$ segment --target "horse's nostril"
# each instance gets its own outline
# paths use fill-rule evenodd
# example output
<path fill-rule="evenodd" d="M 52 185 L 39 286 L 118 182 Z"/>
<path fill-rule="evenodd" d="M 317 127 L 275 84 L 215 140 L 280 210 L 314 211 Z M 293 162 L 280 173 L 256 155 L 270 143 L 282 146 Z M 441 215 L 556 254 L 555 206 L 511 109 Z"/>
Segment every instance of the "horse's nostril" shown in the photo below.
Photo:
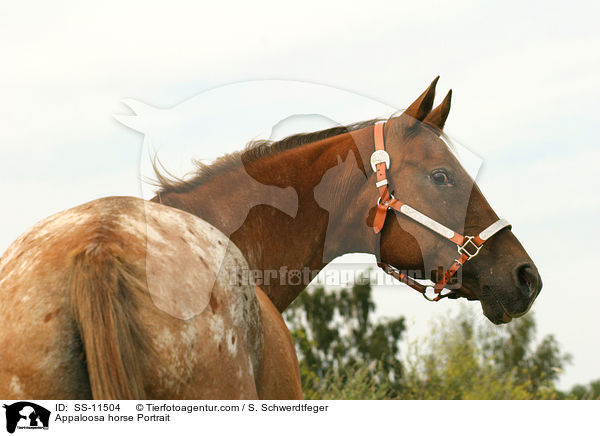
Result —
<path fill-rule="evenodd" d="M 517 267 L 516 271 L 516 275 L 520 289 L 527 298 L 533 298 L 536 296 L 540 289 L 541 280 L 537 271 L 528 264 Z"/>

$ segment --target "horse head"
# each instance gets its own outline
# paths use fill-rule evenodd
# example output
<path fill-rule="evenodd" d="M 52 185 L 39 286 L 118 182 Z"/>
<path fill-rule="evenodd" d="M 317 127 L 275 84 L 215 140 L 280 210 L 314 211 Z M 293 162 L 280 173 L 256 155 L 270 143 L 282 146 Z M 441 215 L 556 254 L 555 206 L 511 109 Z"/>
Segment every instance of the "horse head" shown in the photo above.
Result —
<path fill-rule="evenodd" d="M 474 181 L 459 162 L 443 130 L 451 106 L 451 90 L 438 107 L 432 109 L 437 77 L 425 92 L 400 115 L 388 120 L 384 127 L 385 149 L 389 155 L 391 164 L 387 174 L 390 196 L 408 204 L 434 222 L 465 235 L 478 235 L 492 224 L 498 221 L 498 217 L 485 198 Z M 462 277 L 452 287 L 452 296 L 480 300 L 485 315 L 496 324 L 507 322 L 526 313 L 541 290 L 542 282 L 535 265 L 509 227 L 507 224 L 480 247 L 473 246 L 462 271 Z M 400 214 L 391 212 L 386 214 L 379 243 L 379 257 L 381 262 L 399 269 L 420 270 L 427 276 L 428 270 L 447 266 L 461 255 L 455 244 L 418 222 Z M 375 208 L 371 210 L 370 219 L 374 219 Z"/>

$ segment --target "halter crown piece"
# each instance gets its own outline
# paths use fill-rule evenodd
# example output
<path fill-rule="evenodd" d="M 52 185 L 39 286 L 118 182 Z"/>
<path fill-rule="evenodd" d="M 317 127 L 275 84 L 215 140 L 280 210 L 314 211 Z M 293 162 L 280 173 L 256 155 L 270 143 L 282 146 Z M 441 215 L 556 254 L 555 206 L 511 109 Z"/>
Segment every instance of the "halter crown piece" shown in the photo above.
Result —
<path fill-rule="evenodd" d="M 456 244 L 459 256 L 445 272 L 440 280 L 433 286 L 423 285 L 391 265 L 381 262 L 377 264 L 387 273 L 423 294 L 425 298 L 431 301 L 438 301 L 442 298 L 452 295 L 452 291 L 442 295 L 443 288 L 462 266 L 468 261 L 477 256 L 485 241 L 506 227 L 512 227 L 506 219 L 499 219 L 481 232 L 476 236 L 464 236 L 454 231 L 398 200 L 389 193 L 386 169 L 390 168 L 390 155 L 385 151 L 384 132 L 385 121 L 374 124 L 374 141 L 375 151 L 371 157 L 371 166 L 376 175 L 376 184 L 379 194 L 376 215 L 374 220 L 373 229 L 377 235 L 383 228 L 388 210 L 392 209 L 408 217 L 441 236 Z M 433 288 L 434 296 L 428 297 L 426 293 L 429 288 Z"/>

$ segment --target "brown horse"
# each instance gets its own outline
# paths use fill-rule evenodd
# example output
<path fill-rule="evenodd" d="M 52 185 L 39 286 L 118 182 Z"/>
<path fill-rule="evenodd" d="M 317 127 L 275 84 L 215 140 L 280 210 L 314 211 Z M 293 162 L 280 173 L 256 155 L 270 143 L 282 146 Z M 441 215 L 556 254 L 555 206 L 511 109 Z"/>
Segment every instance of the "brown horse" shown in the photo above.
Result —
<path fill-rule="evenodd" d="M 275 143 L 257 142 L 242 152 L 222 158 L 210 167 L 201 166 L 194 180 L 174 183 L 162 178 L 163 187 L 152 202 L 128 198 L 104 198 L 47 218 L 14 242 L 0 261 L 0 398 L 301 398 L 298 365 L 291 339 L 280 314 L 306 286 L 308 280 L 332 258 L 350 252 L 374 253 L 387 268 L 421 270 L 444 268 L 456 257 L 457 245 L 464 266 L 461 280 L 453 286 L 452 295 L 480 300 L 485 315 L 496 324 L 526 313 L 542 286 L 534 264 L 509 229 L 497 217 L 443 139 L 442 130 L 450 108 L 450 94 L 432 111 L 436 80 L 401 116 L 391 118 L 381 129 L 379 146 L 373 121 L 291 137 Z M 386 177 L 386 159 L 371 159 L 375 147 L 384 147 L 392 164 Z M 266 295 L 243 276 L 248 272 L 258 280 Z M 470 239 L 449 230 L 445 225 L 477 236 Z M 408 200 L 414 209 L 399 206 Z M 310 271 L 299 281 L 298 272 Z M 402 214 L 387 211 L 396 207 Z"/>
<path fill-rule="evenodd" d="M 372 232 L 377 215 L 376 199 L 382 191 L 375 186 L 378 178 L 369 165 L 374 149 L 374 125 L 377 119 L 352 125 L 289 137 L 279 142 L 257 141 L 239 153 L 223 157 L 211 166 L 199 165 L 197 175 L 190 181 L 172 182 L 158 175 L 163 187 L 153 201 L 187 211 L 213 224 L 223 231 L 243 253 L 253 271 L 263 272 L 260 285 L 279 310 L 283 311 L 307 285 L 307 281 L 278 276 L 276 280 L 267 280 L 268 272 L 281 271 L 282 264 L 289 271 L 320 271 L 331 259 L 347 253 L 372 253 L 384 264 L 405 270 L 422 271 L 422 276 L 430 277 L 424 269 L 446 268 L 457 257 L 456 244 L 451 244 L 415 220 L 397 214 L 387 213 L 381 233 Z M 387 178 L 400 201 L 407 201 L 417 210 L 453 229 L 476 235 L 499 219 L 472 179 L 462 167 L 445 141 L 442 131 L 450 109 L 451 93 L 432 111 L 437 77 L 424 93 L 399 116 L 391 119 L 385 124 L 385 142 L 392 166 Z M 537 269 L 519 242 L 507 227 L 489 240 L 479 255 L 465 266 L 461 282 L 456 285 L 453 295 L 480 300 L 485 314 L 493 323 L 506 322 L 527 312 L 542 286 Z M 290 196 L 270 190 L 271 197 L 256 201 L 254 190 L 247 190 L 249 178 L 269 187 L 293 188 L 298 198 L 294 217 L 281 211 L 285 206 L 290 209 Z M 245 209 L 252 204 L 241 226 L 237 211 Z M 267 204 L 283 205 L 278 209 Z"/>
<path fill-rule="evenodd" d="M 12 244 L 0 261 L 1 317 L 0 356 L 0 398 L 58 398 L 69 399 L 92 398 L 301 398 L 298 366 L 294 348 L 281 316 L 263 292 L 249 285 L 232 287 L 223 271 L 242 269 L 246 263 L 242 254 L 213 226 L 187 213 L 139 199 L 111 196 L 57 214 L 39 223 Z"/>

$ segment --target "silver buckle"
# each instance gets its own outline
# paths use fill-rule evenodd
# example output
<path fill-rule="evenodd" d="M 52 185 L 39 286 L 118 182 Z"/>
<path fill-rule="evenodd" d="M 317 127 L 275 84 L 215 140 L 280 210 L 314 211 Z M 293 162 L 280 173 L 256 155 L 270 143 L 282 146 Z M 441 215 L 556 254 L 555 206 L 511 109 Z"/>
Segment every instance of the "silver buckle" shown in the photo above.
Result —
<path fill-rule="evenodd" d="M 388 153 L 384 150 L 376 150 L 376 151 L 372 153 L 370 160 L 371 165 L 373 172 L 377 172 L 377 168 L 376 168 L 379 163 L 385 163 L 386 165 L 386 169 L 390 169 L 390 157 Z"/>
<path fill-rule="evenodd" d="M 483 245 L 479 246 L 476 245 L 473 241 L 474 237 L 472 236 L 465 236 L 466 241 L 465 241 L 463 245 L 458 245 L 457 247 L 459 254 L 464 254 L 467 256 L 467 260 L 469 260 L 478 255 L 478 254 L 480 250 Z M 468 247 L 470 248 L 474 247 L 474 252 L 470 252 L 467 248 L 467 245 L 470 243 L 472 247 Z"/>

